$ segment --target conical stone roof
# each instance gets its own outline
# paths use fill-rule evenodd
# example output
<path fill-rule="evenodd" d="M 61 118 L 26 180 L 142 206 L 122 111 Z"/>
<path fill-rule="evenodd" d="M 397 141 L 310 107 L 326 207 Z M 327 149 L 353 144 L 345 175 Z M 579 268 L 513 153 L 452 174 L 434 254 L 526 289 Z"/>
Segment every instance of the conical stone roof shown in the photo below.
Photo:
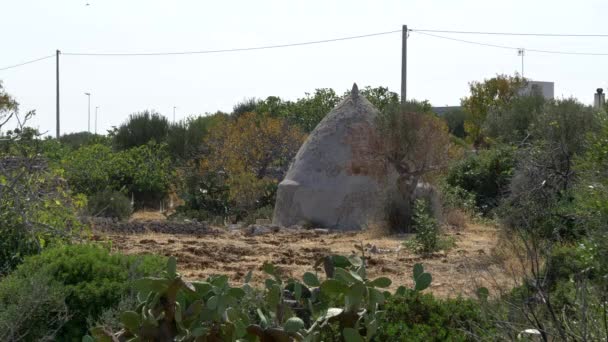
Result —
<path fill-rule="evenodd" d="M 350 94 L 343 99 L 318 125 L 309 136 L 298 152 L 284 180 L 279 184 L 273 220 L 276 225 L 287 226 L 298 224 L 311 224 L 315 226 L 341 230 L 362 230 L 369 224 L 385 219 L 387 206 L 396 188 L 397 173 L 380 154 L 381 142 L 376 126 L 376 119 L 380 112 L 360 93 L 355 83 Z"/>

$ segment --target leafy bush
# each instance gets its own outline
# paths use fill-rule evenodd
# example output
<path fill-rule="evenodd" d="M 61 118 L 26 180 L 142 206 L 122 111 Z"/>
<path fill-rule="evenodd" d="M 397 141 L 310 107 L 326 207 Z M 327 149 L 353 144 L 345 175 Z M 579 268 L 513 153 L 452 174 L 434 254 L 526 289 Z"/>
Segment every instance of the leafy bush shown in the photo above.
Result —
<path fill-rule="evenodd" d="M 514 171 L 515 160 L 514 159 L 514 149 L 510 147 L 502 147 L 488 150 L 483 150 L 468 156 L 452 165 L 449 169 L 446 178 L 447 184 L 458 191 L 464 190 L 474 195 L 477 208 L 485 214 L 498 205 L 500 200 L 505 194 Z"/>
<path fill-rule="evenodd" d="M 375 341 L 471 341 L 480 339 L 479 332 L 487 337 L 491 337 L 492 326 L 485 320 L 480 308 L 476 302 L 460 298 L 454 299 L 441 300 L 434 298 L 432 294 L 423 294 L 419 292 L 408 290 L 402 294 L 391 297 L 384 305 L 384 311 L 378 329 L 378 333 L 375 337 Z"/>
<path fill-rule="evenodd" d="M 169 189 L 173 175 L 171 167 L 171 161 L 166 149 L 166 145 L 159 145 L 150 141 L 150 143 L 120 152 L 117 156 L 118 159 L 113 166 L 119 169 L 121 180 L 121 187 L 125 187 L 128 192 L 134 194 L 137 202 L 141 202 L 144 206 L 148 204 L 153 205 L 157 204 L 157 201 L 164 197 Z"/>
<path fill-rule="evenodd" d="M 420 246 L 420 251 L 424 253 L 429 253 L 435 251 L 438 245 L 439 225 L 437 221 L 430 212 L 428 204 L 423 200 L 417 199 L 414 205 L 413 223 L 416 234 L 416 240 Z"/>
<path fill-rule="evenodd" d="M 62 162 L 62 166 L 65 172 L 65 176 L 71 188 L 74 192 L 89 195 L 103 191 L 107 188 L 116 189 L 120 189 L 120 177 L 117 171 L 117 165 L 114 163 L 115 155 L 109 146 L 97 144 L 82 147 L 68 155 L 66 159 Z"/>
<path fill-rule="evenodd" d="M 0 341 L 15 341 L 19 340 L 32 341 L 56 341 L 56 333 L 68 320 L 68 309 L 65 303 L 65 296 L 64 289 L 47 274 L 42 272 L 35 272 L 26 278 L 10 275 L 0 280 Z"/>
<path fill-rule="evenodd" d="M 88 214 L 91 216 L 97 216 L 115 218 L 122 220 L 129 218 L 132 212 L 132 207 L 130 199 L 120 192 L 109 190 L 105 190 L 93 195 L 88 200 Z"/>
<path fill-rule="evenodd" d="M 194 162 L 184 169 L 182 191 L 186 203 L 183 211 L 198 210 L 205 212 L 201 216 L 218 216 L 225 217 L 234 216 L 236 220 L 241 220 L 251 212 L 263 207 L 274 204 L 277 185 L 287 171 L 289 163 L 306 137 L 300 130 L 283 119 L 252 113 L 244 113 L 236 119 L 220 121 L 214 130 L 210 131 L 205 140 L 206 151 L 202 156 L 200 162 Z"/>
<path fill-rule="evenodd" d="M 9 282 L 26 283 L 37 274 L 46 274 L 60 286 L 61 290 L 65 296 L 65 300 L 70 318 L 66 325 L 59 331 L 58 340 L 79 340 L 86 332 L 87 317 L 95 319 L 105 310 L 118 304 L 123 296 L 127 294 L 131 285 L 131 280 L 143 275 L 155 274 L 163 268 L 164 258 L 157 256 L 129 256 L 117 254 L 110 254 L 108 250 L 102 247 L 93 245 L 73 245 L 44 250 L 41 254 L 29 257 L 7 278 L 0 283 Z M 9 297 L 7 305 L 20 305 L 18 297 Z"/>
<path fill-rule="evenodd" d="M 466 117 L 466 113 L 462 109 L 456 108 L 458 109 L 451 109 L 441 116 L 446 122 L 448 126 L 449 132 L 456 137 L 464 139 L 466 135 L 465 131 L 464 124 Z"/>
<path fill-rule="evenodd" d="M 238 340 L 285 341 L 297 340 L 318 341 L 337 338 L 352 341 L 370 340 L 377 334 L 381 307 L 391 293 L 380 290 L 391 286 L 391 280 L 383 277 L 372 280 L 367 278 L 365 260 L 353 255 L 347 257 L 335 255 L 322 258 L 316 265 L 324 264 L 326 279 L 321 281 L 316 273 L 306 272 L 301 281 L 294 279 L 283 279 L 275 265 L 265 263 L 261 268 L 267 276 L 262 293 L 255 290 L 249 285 L 251 271 L 245 278 L 245 284 L 239 288 L 231 286 L 226 275 L 211 276 L 206 281 L 187 282 L 177 271 L 176 259 L 168 259 L 167 267 L 160 277 L 147 277 L 134 282 L 140 303 L 135 310 L 123 312 L 120 317 L 123 329 L 117 332 L 102 326 L 91 329 L 92 336 L 87 336 L 85 341 L 104 341 L 109 339 L 174 340 L 178 337 L 183 341 L 215 341 Z M 431 275 L 425 272 L 421 264 L 416 264 L 413 269 L 414 291 L 421 291 L 429 287 L 432 279 Z M 402 286 L 396 292 L 402 295 L 409 291 Z"/>
<path fill-rule="evenodd" d="M 532 131 L 532 127 L 546 102 L 545 98 L 540 94 L 534 94 L 527 96 L 518 96 L 512 99 L 509 103 L 502 107 L 490 110 L 484 124 L 484 130 L 488 136 L 496 141 L 504 143 L 520 144 L 531 138 Z"/>
<path fill-rule="evenodd" d="M 118 152 L 113 152 L 110 147 L 98 144 L 83 147 L 70 154 L 62 163 L 68 183 L 75 192 L 91 195 L 107 190 L 121 191 L 134 194 L 137 202 L 141 202 L 145 204 L 149 201 L 156 201 L 164 196 L 168 190 L 172 177 L 171 162 L 165 145 L 159 145 L 152 142 L 151 143 Z"/>
<path fill-rule="evenodd" d="M 76 150 L 83 146 L 91 145 L 96 144 L 101 144 L 108 145 L 110 142 L 108 138 L 104 136 L 84 131 L 85 132 L 80 132 L 65 134 L 59 138 L 59 142 L 63 145 L 68 147 L 72 150 Z"/>
<path fill-rule="evenodd" d="M 169 123 L 167 118 L 156 112 L 147 110 L 142 112 L 131 114 L 126 122 L 121 125 L 113 134 L 113 143 L 116 148 L 120 150 L 124 150 L 139 146 L 145 145 L 152 141 L 158 143 L 162 143 L 166 141 L 169 130 Z"/>

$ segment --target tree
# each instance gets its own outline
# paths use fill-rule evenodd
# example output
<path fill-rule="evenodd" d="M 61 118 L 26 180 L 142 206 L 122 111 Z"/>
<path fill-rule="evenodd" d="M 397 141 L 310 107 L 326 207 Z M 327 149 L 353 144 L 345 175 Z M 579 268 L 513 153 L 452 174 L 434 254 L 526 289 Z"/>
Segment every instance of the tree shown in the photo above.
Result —
<path fill-rule="evenodd" d="M 537 116 L 541 113 L 546 101 L 542 95 L 538 93 L 534 93 L 530 95 L 519 96 L 514 97 L 510 102 L 504 106 L 490 110 L 486 119 L 483 125 L 483 129 L 486 133 L 487 137 L 500 142 L 518 144 L 522 143 L 531 137 L 531 126 L 537 118 Z"/>
<path fill-rule="evenodd" d="M 333 89 L 327 88 L 315 89 L 314 94 L 306 93 L 306 96 L 297 100 L 290 109 L 287 115 L 286 119 L 291 123 L 299 126 L 301 130 L 309 134 L 318 124 L 338 103 L 341 99 Z"/>
<path fill-rule="evenodd" d="M 205 141 L 206 153 L 201 163 L 202 174 L 208 173 L 225 174 L 225 185 L 230 189 L 230 199 L 240 208 L 244 210 L 255 209 L 264 197 L 269 197 L 267 191 L 278 183 L 283 177 L 292 159 L 304 140 L 305 136 L 298 127 L 291 125 L 284 119 L 257 115 L 253 113 L 245 113 L 235 120 L 226 120 L 220 124 L 210 133 Z"/>
<path fill-rule="evenodd" d="M 400 102 L 398 94 L 390 91 L 387 87 L 378 87 L 374 88 L 367 86 L 359 92 L 368 99 L 379 111 L 383 112 L 392 108 L 399 105 Z"/>
<path fill-rule="evenodd" d="M 472 143 L 477 147 L 484 144 L 483 125 L 489 112 L 493 110 L 504 108 L 509 104 L 511 100 L 519 94 L 526 81 L 518 75 L 513 76 L 501 75 L 497 75 L 496 77 L 479 82 L 474 81 L 470 83 L 470 95 L 461 100 L 461 104 L 467 113 L 467 118 L 465 122 L 465 130 Z"/>
<path fill-rule="evenodd" d="M 0 86 L 0 131 L 14 123 L 15 127 L 6 131 L 1 137 L 3 148 L 0 152 L 0 237 L 0 276 L 18 265 L 25 256 L 37 253 L 47 246 L 64 242 L 80 235 L 82 226 L 75 214 L 82 203 L 73 199 L 65 189 L 65 183 L 40 155 L 39 133 L 26 125 L 36 112 L 32 111 L 20 116 L 18 103 Z"/>
<path fill-rule="evenodd" d="M 412 108 L 425 109 L 418 101 L 401 106 L 394 106 L 379 114 L 377 123 L 382 146 L 380 150 L 386 160 L 395 168 L 399 175 L 397 182 L 398 189 L 403 198 L 404 204 L 408 207 L 408 211 L 404 213 L 392 213 L 391 216 L 398 215 L 390 220 L 395 220 L 394 225 L 408 224 L 411 217 L 411 207 L 413 203 L 413 194 L 420 179 L 427 173 L 445 168 L 447 166 L 450 143 L 448 131 L 445 122 L 431 113 L 410 111 L 406 108 Z"/>
<path fill-rule="evenodd" d="M 573 197 L 571 191 L 577 180 L 575 164 L 577 156 L 585 153 L 587 135 L 597 132 L 599 126 L 598 117 L 591 108 L 573 99 L 566 99 L 548 102 L 532 124 L 530 141 L 521 146 L 516 157 L 517 163 L 513 178 L 510 185 L 509 196 L 502 205 L 504 222 L 510 227 L 532 229 L 546 237 L 570 238 L 577 234 L 577 226 L 565 209 L 572 204 Z"/>
<path fill-rule="evenodd" d="M 217 113 L 193 117 L 170 125 L 167 140 L 167 147 L 172 159 L 183 163 L 190 159 L 194 158 L 202 152 L 204 139 L 214 127 L 228 117 L 226 113 L 218 112 Z"/>
<path fill-rule="evenodd" d="M 155 141 L 157 143 L 161 143 L 166 141 L 169 130 L 169 123 L 167 118 L 156 112 L 147 110 L 142 112 L 131 114 L 128 120 L 119 127 L 113 135 L 113 141 L 116 148 L 120 150 L 125 150 L 134 147 L 144 145 L 151 141 Z"/>
<path fill-rule="evenodd" d="M 466 133 L 465 132 L 465 128 L 464 126 L 466 118 L 466 113 L 461 109 L 452 109 L 445 113 L 442 117 L 446 122 L 450 134 L 462 139 L 465 138 Z"/>

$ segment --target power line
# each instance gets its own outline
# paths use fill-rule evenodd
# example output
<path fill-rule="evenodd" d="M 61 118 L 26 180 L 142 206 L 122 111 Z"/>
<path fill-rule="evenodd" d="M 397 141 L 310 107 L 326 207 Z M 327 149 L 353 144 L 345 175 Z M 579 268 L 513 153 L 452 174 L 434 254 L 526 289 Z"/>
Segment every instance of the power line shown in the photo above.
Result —
<path fill-rule="evenodd" d="M 412 30 L 412 32 L 423 35 L 425 35 L 443 39 L 455 41 L 465 43 L 483 46 L 498 48 L 514 50 L 520 50 L 522 47 L 507 46 L 480 42 L 460 39 L 456 38 L 443 36 L 424 32 Z M 608 53 L 584 52 L 564 51 L 535 49 L 525 48 L 525 51 L 530 52 L 544 53 L 551 54 L 573 55 L 594 56 L 608 56 Z"/>
<path fill-rule="evenodd" d="M 0 67 L 0 71 L 6 70 L 18 67 L 29 64 L 44 60 L 56 56 L 54 55 L 55 54 L 43 57 L 28 61 L 13 65 L 1 68 Z"/>
<path fill-rule="evenodd" d="M 503 32 L 494 32 L 472 31 L 465 31 L 443 30 L 421 29 L 412 29 L 409 31 L 418 32 L 443 33 L 463 34 L 486 35 L 497 35 L 520 36 L 528 36 L 551 37 L 589 37 L 604 38 L 608 38 L 608 34 L 571 34 L 549 33 L 525 33 Z"/>
<path fill-rule="evenodd" d="M 393 31 L 389 31 L 353 36 L 344 37 L 321 40 L 284 44 L 253 47 L 236 48 L 215 50 L 188 51 L 176 52 L 160 52 L 138 53 L 91 53 L 69 52 L 62 53 L 63 55 L 84 56 L 151 56 L 174 55 L 203 54 L 249 51 L 258 50 L 282 48 L 318 44 L 349 40 L 364 38 L 397 33 L 401 33 L 401 30 L 397 30 Z"/>

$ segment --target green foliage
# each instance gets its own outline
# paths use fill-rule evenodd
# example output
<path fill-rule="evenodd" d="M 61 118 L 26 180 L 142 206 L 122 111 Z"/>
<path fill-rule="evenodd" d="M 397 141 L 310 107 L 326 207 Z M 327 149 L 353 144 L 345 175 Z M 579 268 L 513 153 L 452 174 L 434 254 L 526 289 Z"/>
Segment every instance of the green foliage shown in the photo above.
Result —
<path fill-rule="evenodd" d="M 474 195 L 476 204 L 480 211 L 487 214 L 492 209 L 496 207 L 505 193 L 513 175 L 515 163 L 514 154 L 514 149 L 510 147 L 501 147 L 488 150 L 482 150 L 475 154 L 471 154 L 451 165 L 446 176 L 446 182 L 458 192 L 465 191 Z"/>
<path fill-rule="evenodd" d="M 288 341 L 294 339 L 302 341 L 322 341 L 331 338 L 343 338 L 347 341 L 372 341 L 378 333 L 378 325 L 382 316 L 381 307 L 391 294 L 383 290 L 392 284 L 388 278 L 367 279 L 365 259 L 352 255 L 348 257 L 336 255 L 323 258 L 317 262 L 316 267 L 323 265 L 326 275 L 326 280 L 320 280 L 316 273 L 306 272 L 303 277 L 304 283 L 294 279 L 283 279 L 280 272 L 273 264 L 265 263 L 261 268 L 267 276 L 262 293 L 255 290 L 249 285 L 251 271 L 245 278 L 243 287 L 234 287 L 229 284 L 227 275 L 211 276 L 204 282 L 186 282 L 177 271 L 175 258 L 169 258 L 165 271 L 158 277 L 144 277 L 133 284 L 138 291 L 139 305 L 135 310 L 123 312 L 120 316 L 123 330 L 116 332 L 102 326 L 91 329 L 91 335 L 86 339 L 104 341 L 109 338 L 151 340 L 209 341 L 241 340 Z M 430 285 L 431 275 L 423 271 L 422 264 L 414 267 L 415 291 L 422 291 Z M 402 287 L 398 290 L 403 294 L 409 290 Z"/>
<path fill-rule="evenodd" d="M 439 245 L 439 239 L 440 229 L 439 224 L 430 211 L 428 203 L 421 199 L 416 199 L 413 210 L 413 226 L 416 234 L 414 240 L 416 245 L 415 248 L 416 252 L 426 254 L 431 253 L 437 250 Z"/>
<path fill-rule="evenodd" d="M 452 109 L 441 116 L 446 122 L 450 133 L 456 137 L 464 139 L 466 135 L 464 125 L 466 118 L 466 113 L 461 109 Z"/>
<path fill-rule="evenodd" d="M 65 146 L 72 150 L 76 150 L 84 146 L 99 144 L 109 145 L 110 141 L 108 137 L 84 131 L 80 132 L 66 134 L 62 135 L 59 139 L 60 143 Z"/>
<path fill-rule="evenodd" d="M 384 304 L 384 314 L 380 322 L 375 340 L 380 341 L 473 341 L 480 338 L 479 333 L 488 338 L 492 336 L 492 327 L 484 318 L 479 306 L 473 301 L 460 298 L 454 299 L 441 300 L 434 298 L 432 294 L 423 294 L 416 291 L 408 290 L 401 294 L 392 297 Z"/>
<path fill-rule="evenodd" d="M 312 131 L 318 124 L 338 103 L 341 99 L 333 89 L 325 88 L 317 89 L 313 94 L 306 93 L 306 96 L 297 100 L 289 111 L 286 118 L 289 122 L 298 126 L 303 130 L 301 131 L 308 133 Z"/>
<path fill-rule="evenodd" d="M 211 115 L 199 116 L 175 123 L 170 124 L 167 140 L 167 149 L 172 159 L 184 163 L 189 160 L 199 157 L 204 150 L 204 140 L 211 130 L 226 119 L 227 115 L 220 112 Z"/>
<path fill-rule="evenodd" d="M 233 106 L 232 116 L 236 117 L 237 118 L 246 113 L 252 113 L 256 111 L 256 108 L 260 102 L 258 99 L 254 98 L 247 98 Z"/>
<path fill-rule="evenodd" d="M 167 118 L 156 112 L 147 110 L 142 112 L 131 114 L 128 120 L 124 123 L 114 132 L 112 137 L 114 146 L 120 150 L 124 150 L 135 147 L 145 145 L 152 141 L 159 143 L 165 142 L 169 131 L 169 123 Z"/>
<path fill-rule="evenodd" d="M 68 323 L 59 331 L 58 340 L 79 340 L 86 332 L 86 324 L 89 317 L 96 319 L 106 309 L 117 305 L 123 296 L 127 294 L 132 280 L 143 275 L 155 274 L 160 271 L 165 260 L 161 257 L 155 256 L 128 256 L 117 254 L 110 254 L 107 249 L 93 245 L 72 245 L 59 248 L 47 249 L 38 255 L 29 257 L 11 274 L 7 281 L 14 281 L 27 282 L 34 274 L 46 274 L 61 287 L 61 291 L 65 294 L 65 300 L 70 318 Z M 12 302 L 13 305 L 19 305 L 19 302 Z"/>
<path fill-rule="evenodd" d="M 541 94 L 533 94 L 529 96 L 517 96 L 503 106 L 491 110 L 488 114 L 483 126 L 484 131 L 488 137 L 493 139 L 498 142 L 503 143 L 519 144 L 523 143 L 528 139 L 535 139 L 531 136 L 538 117 L 542 111 L 546 101 Z"/>
<path fill-rule="evenodd" d="M 67 307 L 65 301 L 66 295 L 63 287 L 46 273 L 37 270 L 27 277 L 21 277 L 17 275 L 10 275 L 0 280 L 0 341 L 15 341 L 19 340 L 30 341 L 47 341 L 56 340 L 56 333 L 69 319 Z"/>
<path fill-rule="evenodd" d="M 513 76 L 501 75 L 497 75 L 496 77 L 485 80 L 482 82 L 470 82 L 470 96 L 466 97 L 461 100 L 461 104 L 467 114 L 467 118 L 465 122 L 465 130 L 472 143 L 477 147 L 485 144 L 485 137 L 482 130 L 488 113 L 495 110 L 500 110 L 508 106 L 515 97 L 517 97 L 520 91 L 526 84 L 526 80 L 518 75 Z"/>
<path fill-rule="evenodd" d="M 73 190 L 78 193 L 92 195 L 103 191 L 107 189 L 135 194 L 137 200 L 155 200 L 164 195 L 168 190 L 172 176 L 171 169 L 171 163 L 165 145 L 158 145 L 152 142 L 147 144 L 118 152 L 114 152 L 107 146 L 98 144 L 83 147 L 69 154 L 62 164 L 65 171 L 65 177 Z"/>
<path fill-rule="evenodd" d="M 173 177 L 170 158 L 167 152 L 166 145 L 159 145 L 150 141 L 150 143 L 120 152 L 114 162 L 113 167 L 119 169 L 121 181 L 120 186 L 125 188 L 130 192 L 135 194 L 136 198 L 145 202 L 150 200 L 154 204 L 167 193 Z"/>
<path fill-rule="evenodd" d="M 385 112 L 393 108 L 400 106 L 400 102 L 399 95 L 385 87 L 378 87 L 374 88 L 367 86 L 360 90 L 360 94 L 364 96 L 381 112 Z"/>
<path fill-rule="evenodd" d="M 598 131 L 599 119 L 591 109 L 572 99 L 552 101 L 546 105 L 536 120 L 532 132 L 533 140 L 519 149 L 517 153 L 517 165 L 509 188 L 510 193 L 501 206 L 503 222 L 510 228 L 524 228 L 544 237 L 574 239 L 585 233 L 582 225 L 576 223 L 577 217 L 570 212 L 575 207 L 573 190 L 578 178 L 575 165 L 576 156 L 584 153 L 586 145 L 586 137 Z"/>
<path fill-rule="evenodd" d="M 121 220 L 128 219 L 133 210 L 130 199 L 120 192 L 109 190 L 104 190 L 89 197 L 88 202 L 87 211 L 90 216 L 96 216 L 114 218 Z"/>
<path fill-rule="evenodd" d="M 460 209 L 469 214 L 473 215 L 477 213 L 477 207 L 476 196 L 472 193 L 468 191 L 457 185 L 455 186 L 450 185 L 444 178 L 440 183 L 440 189 L 442 197 L 442 201 L 444 208 L 449 209 Z"/>
<path fill-rule="evenodd" d="M 115 155 L 109 146 L 98 144 L 85 146 L 69 154 L 66 159 L 62 162 L 62 166 L 65 172 L 65 176 L 71 188 L 74 192 L 89 195 L 105 190 L 107 188 L 115 189 L 120 188 L 120 176 L 114 163 Z"/>

